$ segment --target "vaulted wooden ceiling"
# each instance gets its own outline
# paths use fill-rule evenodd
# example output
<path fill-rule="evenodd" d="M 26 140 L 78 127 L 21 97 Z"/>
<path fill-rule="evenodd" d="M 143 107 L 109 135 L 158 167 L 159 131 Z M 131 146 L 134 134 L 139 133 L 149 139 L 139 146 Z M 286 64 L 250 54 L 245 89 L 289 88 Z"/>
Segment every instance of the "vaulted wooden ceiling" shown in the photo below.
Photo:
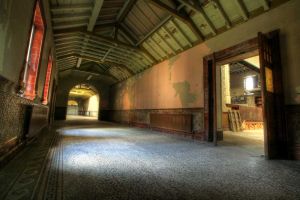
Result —
<path fill-rule="evenodd" d="M 50 0 L 52 23 L 56 48 L 56 55 L 59 71 L 62 78 L 71 74 L 102 80 L 110 84 L 124 80 L 156 64 L 223 32 L 231 28 L 271 9 L 289 0 Z"/>

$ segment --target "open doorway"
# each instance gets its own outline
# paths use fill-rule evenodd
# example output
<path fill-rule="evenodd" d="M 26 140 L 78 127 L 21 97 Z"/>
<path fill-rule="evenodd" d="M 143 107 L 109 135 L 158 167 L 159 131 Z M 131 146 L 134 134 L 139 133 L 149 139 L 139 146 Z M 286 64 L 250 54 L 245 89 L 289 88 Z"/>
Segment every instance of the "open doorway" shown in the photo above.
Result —
<path fill-rule="evenodd" d="M 245 86 L 248 90 L 253 87 L 254 89 L 247 92 L 259 95 L 255 89 L 258 89 L 260 81 L 261 97 L 253 95 L 254 99 L 255 109 L 259 109 L 261 103 L 263 122 L 263 147 L 265 157 L 269 159 L 284 159 L 288 158 L 288 139 L 286 131 L 286 126 L 284 100 L 284 95 L 282 79 L 282 70 L 280 52 L 279 29 L 265 34 L 258 32 L 258 37 L 245 41 L 231 47 L 219 51 L 207 56 L 203 59 L 204 69 L 204 118 L 205 136 L 207 140 L 217 145 L 219 141 L 224 139 L 224 133 L 222 119 L 223 115 L 222 110 L 222 98 L 219 98 L 221 89 L 221 66 L 225 65 L 234 64 L 234 62 L 241 62 L 245 64 L 246 59 L 252 59 L 252 57 L 259 56 L 259 76 L 251 75 L 243 77 L 243 89 L 245 94 Z M 229 105 L 230 110 L 240 109 L 240 107 L 235 106 Z M 229 100 L 238 101 L 246 101 L 242 98 L 231 99 L 231 95 Z"/>
<path fill-rule="evenodd" d="M 260 71 L 260 65 L 259 54 L 248 58 L 238 59 L 233 59 L 229 62 L 224 64 L 217 64 L 217 74 L 221 78 L 217 79 L 218 123 L 218 130 L 223 130 L 223 142 L 220 144 L 228 145 L 241 146 L 248 149 L 252 153 L 259 155 L 264 155 L 264 132 L 263 125 L 264 123 L 262 107 L 262 95 Z"/>
<path fill-rule="evenodd" d="M 96 89 L 95 89 L 91 86 L 87 84 L 79 84 L 81 85 L 77 85 L 70 90 L 68 100 L 67 115 L 67 119 L 98 119 L 99 113 L 99 108 L 100 102 L 99 95 Z"/>

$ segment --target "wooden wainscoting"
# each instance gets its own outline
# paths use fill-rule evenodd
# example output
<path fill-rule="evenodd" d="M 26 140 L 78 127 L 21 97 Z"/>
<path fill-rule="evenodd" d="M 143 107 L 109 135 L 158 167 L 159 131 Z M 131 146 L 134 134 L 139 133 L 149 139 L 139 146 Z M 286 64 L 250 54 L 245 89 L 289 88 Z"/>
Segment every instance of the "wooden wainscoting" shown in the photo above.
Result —
<path fill-rule="evenodd" d="M 287 129 L 288 131 L 288 150 L 289 158 L 292 159 L 300 160 L 300 105 L 287 105 L 286 108 Z"/>
<path fill-rule="evenodd" d="M 156 128 L 166 130 L 179 132 L 186 133 L 192 133 L 193 127 L 192 122 L 193 124 L 193 118 L 192 114 L 177 114 L 157 113 L 151 113 L 150 116 L 150 127 L 152 128 Z"/>

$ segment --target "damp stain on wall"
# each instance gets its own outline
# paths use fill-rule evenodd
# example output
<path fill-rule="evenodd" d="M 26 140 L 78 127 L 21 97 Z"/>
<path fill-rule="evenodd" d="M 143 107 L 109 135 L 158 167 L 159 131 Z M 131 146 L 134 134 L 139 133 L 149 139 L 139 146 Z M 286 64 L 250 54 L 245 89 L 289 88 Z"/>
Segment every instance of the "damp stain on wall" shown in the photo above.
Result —
<path fill-rule="evenodd" d="M 173 80 L 172 79 L 172 69 L 174 65 L 174 64 L 180 57 L 180 55 L 176 55 L 174 56 L 168 60 L 170 62 L 168 63 L 169 69 L 169 81 Z"/>
<path fill-rule="evenodd" d="M 179 82 L 173 83 L 173 88 L 174 88 L 176 92 L 175 97 L 179 95 L 180 101 L 183 107 L 187 107 L 191 104 L 195 102 L 197 98 L 196 94 L 192 93 L 190 87 L 190 83 L 186 81 L 182 81 L 184 82 Z"/>

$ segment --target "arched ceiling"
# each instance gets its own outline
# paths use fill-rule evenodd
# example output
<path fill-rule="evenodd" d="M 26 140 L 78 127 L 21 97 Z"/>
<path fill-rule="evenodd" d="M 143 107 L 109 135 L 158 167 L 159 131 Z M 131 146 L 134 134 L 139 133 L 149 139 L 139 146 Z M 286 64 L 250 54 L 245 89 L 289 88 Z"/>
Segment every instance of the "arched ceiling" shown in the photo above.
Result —
<path fill-rule="evenodd" d="M 50 0 L 53 30 L 56 49 L 56 56 L 61 78 L 71 73 L 92 78 L 102 79 L 111 84 L 124 80 L 156 64 L 223 32 L 231 28 L 271 9 L 289 0 Z"/>

